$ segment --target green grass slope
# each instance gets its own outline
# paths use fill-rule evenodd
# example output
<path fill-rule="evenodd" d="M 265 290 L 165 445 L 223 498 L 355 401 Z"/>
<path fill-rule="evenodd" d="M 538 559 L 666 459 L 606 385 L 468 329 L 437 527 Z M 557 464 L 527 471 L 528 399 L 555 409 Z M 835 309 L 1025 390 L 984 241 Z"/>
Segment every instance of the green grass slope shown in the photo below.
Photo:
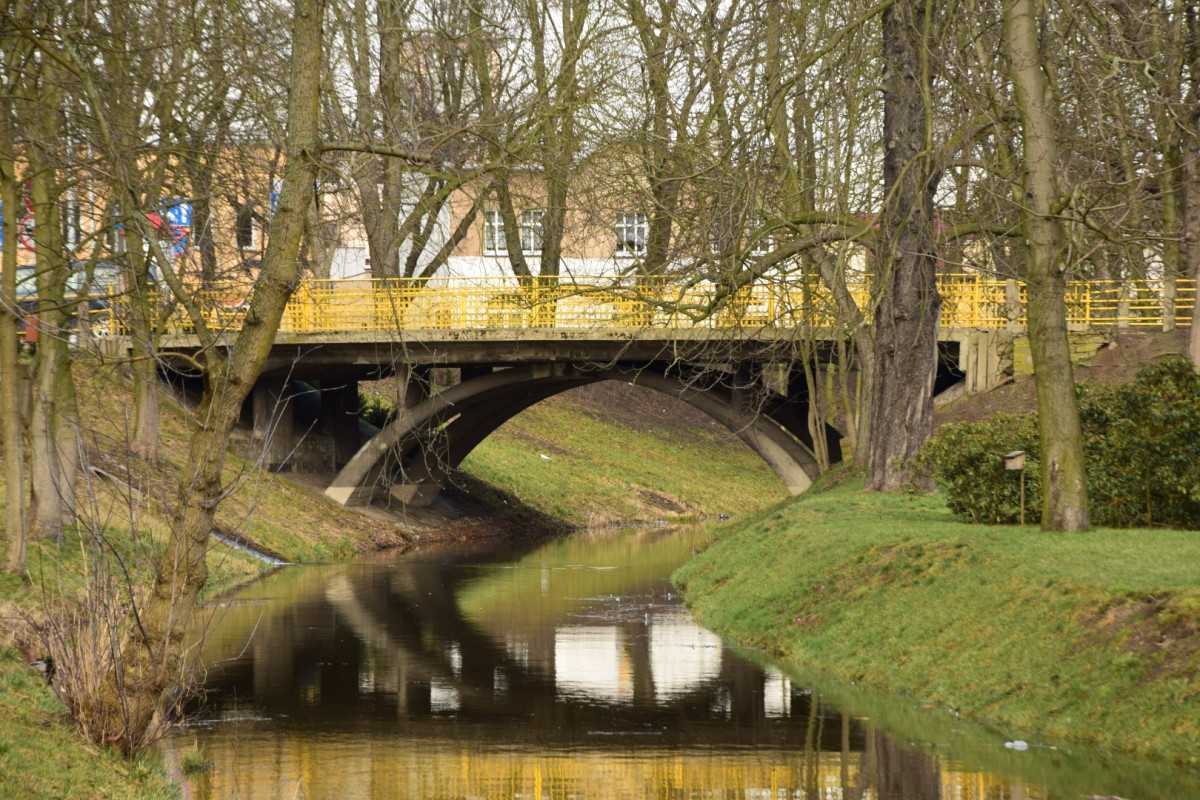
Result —
<path fill-rule="evenodd" d="M 582 526 L 743 514 L 784 498 L 787 492 L 765 463 L 727 430 L 683 404 L 644 389 L 612 382 L 547 399 L 512 419 L 479 445 L 463 463 L 463 471 L 545 514 Z"/>
<path fill-rule="evenodd" d="M 840 679 L 908 693 L 979 719 L 993 719 L 1029 732 L 1196 764 L 1200 757 L 1200 532 L 1161 530 L 1099 530 L 1077 535 L 1047 535 L 1036 529 L 966 525 L 955 521 L 939 496 L 889 495 L 863 492 L 860 482 L 849 481 L 830 490 L 786 502 L 727 527 L 713 544 L 675 574 L 699 620 L 725 634 L 795 664 Z"/>
<path fill-rule="evenodd" d="M 96 798 L 162 800 L 178 797 L 178 789 L 166 779 L 163 769 L 151 756 L 130 763 L 113 752 L 95 747 L 79 736 L 69 716 L 39 675 L 29 668 L 14 650 L 3 647 L 0 651 L 0 718 L 5 722 L 0 727 L 0 795 L 9 800 L 53 798 L 73 798 L 88 800 Z"/>

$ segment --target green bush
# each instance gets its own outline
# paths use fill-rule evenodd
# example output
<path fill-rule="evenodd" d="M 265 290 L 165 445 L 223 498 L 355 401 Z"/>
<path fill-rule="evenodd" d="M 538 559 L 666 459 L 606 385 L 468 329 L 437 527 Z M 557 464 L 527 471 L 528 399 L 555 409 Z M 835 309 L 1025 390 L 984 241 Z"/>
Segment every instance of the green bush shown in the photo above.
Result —
<path fill-rule="evenodd" d="M 1190 528 L 1200 527 L 1200 377 L 1186 359 L 1172 358 L 1142 369 L 1134 382 L 1118 387 L 1084 384 L 1079 391 L 1091 516 L 1093 523 L 1112 527 L 1155 526 Z M 1026 520 L 1038 520 L 1041 512 L 1040 464 L 1036 414 L 1017 416 L 1001 414 L 989 421 L 946 425 L 928 443 L 920 456 L 921 464 L 933 472 L 951 510 L 964 519 L 989 523 L 1015 523 L 1020 519 L 1019 474 L 1004 470 L 1002 454 L 1014 450 L 1026 450 Z"/>
<path fill-rule="evenodd" d="M 1200 377 L 1187 359 L 1173 358 L 1142 369 L 1133 383 L 1113 388 L 1089 388 L 1080 399 L 1081 420 L 1085 430 L 1085 448 L 1092 519 L 1095 524 L 1117 527 L 1135 526 L 1200 527 Z"/>
<path fill-rule="evenodd" d="M 1026 452 L 1025 476 L 1026 520 L 1037 520 L 1041 513 L 1040 469 L 1038 458 L 1038 440 L 1035 414 L 1019 416 L 1001 413 L 989 420 L 971 423 L 958 423 L 942 426 L 926 445 L 919 457 L 924 468 L 931 467 L 939 487 L 946 496 L 948 506 L 959 518 L 982 523 L 1015 524 L 1020 521 L 1020 472 L 1006 470 L 1003 455 L 1020 449 Z"/>
<path fill-rule="evenodd" d="M 381 429 L 396 418 L 396 412 L 394 406 L 390 401 L 376 394 L 360 391 L 358 396 L 359 404 L 359 419 L 377 428 Z"/>

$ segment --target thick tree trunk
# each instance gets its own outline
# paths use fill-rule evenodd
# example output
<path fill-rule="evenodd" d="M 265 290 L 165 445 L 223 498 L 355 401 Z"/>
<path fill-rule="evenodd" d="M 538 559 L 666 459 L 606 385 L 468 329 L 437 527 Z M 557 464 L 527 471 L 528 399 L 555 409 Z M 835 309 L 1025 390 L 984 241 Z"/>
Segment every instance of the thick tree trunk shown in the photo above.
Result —
<path fill-rule="evenodd" d="M 504 238 L 509 263 L 515 276 L 525 280 L 534 277 L 523 252 L 520 234 L 520 227 L 510 185 L 511 172 L 505 168 L 497 177 L 495 183 L 497 200 L 503 227 L 501 234 Z"/>
<path fill-rule="evenodd" d="M 125 284 L 128 289 L 130 337 L 135 388 L 131 450 L 150 462 L 156 462 L 159 438 L 158 380 L 155 357 L 159 306 L 152 298 L 151 268 L 157 259 L 162 274 L 171 269 L 169 248 L 161 247 L 161 231 L 151 229 L 144 211 L 157 208 L 163 196 L 163 177 L 161 168 L 147 169 L 144 142 L 148 135 L 147 122 L 141 115 L 142 78 L 138 59 L 140 30 L 135 19 L 118 15 L 108 33 L 106 67 L 111 85 L 93 95 L 107 159 L 116 170 L 116 207 L 125 235 Z M 211 184 L 211 169 L 197 164 L 185 167 L 202 182 L 192 190 L 202 196 L 205 216 L 198 224 L 207 229 L 209 225 L 205 179 Z M 212 238 L 206 229 L 202 236 Z"/>
<path fill-rule="evenodd" d="M 157 242 L 143 238 L 142 222 L 136 208 L 121 216 L 124 227 L 127 247 L 125 277 L 130 288 L 127 320 L 132 353 L 131 368 L 134 380 L 134 391 L 132 437 L 129 446 L 132 451 L 150 463 L 156 463 L 160 434 L 160 417 L 156 352 L 159 333 L 157 315 L 160 308 L 154 296 L 157 291 L 148 278 Z M 127 178 L 137 173 L 137 166 L 127 162 L 124 173 Z M 121 158 L 120 152 L 134 152 L 133 147 L 114 154 L 114 160 Z"/>
<path fill-rule="evenodd" d="M 1028 295 L 1028 332 L 1037 394 L 1043 493 L 1043 531 L 1073 531 L 1085 529 L 1089 523 L 1082 435 L 1069 350 L 1064 297 L 1067 267 L 1063 252 L 1061 223 L 1057 216 L 1060 193 L 1057 174 L 1059 162 L 1050 87 L 1042 65 L 1037 19 L 1033 0 L 1006 0 L 1004 11 L 1004 38 L 1010 76 L 1013 82 L 1023 137 L 1024 195 L 1020 203 L 1027 244 L 1025 273 Z"/>
<path fill-rule="evenodd" d="M 1188 336 L 1188 355 L 1194 367 L 1200 372 L 1200 136 L 1196 133 L 1200 118 L 1200 76 L 1193 67 L 1189 72 L 1182 140 L 1183 194 L 1183 217 L 1185 274 L 1195 281 L 1191 321 Z M 1187 18 L 1185 36 L 1185 61 L 1194 67 L 1200 60 L 1200 20 L 1194 10 Z"/>
<path fill-rule="evenodd" d="M 299 252 L 317 173 L 319 150 L 318 129 L 323 0 L 296 0 L 284 181 L 271 226 L 271 236 L 244 325 L 227 356 L 215 350 L 209 356 L 204 394 L 198 408 L 188 461 L 181 477 L 179 514 L 157 568 L 153 590 L 121 652 L 122 662 L 83 711 L 93 737 L 130 754 L 146 744 L 155 715 L 191 665 L 184 662 L 184 633 L 197 596 L 207 578 L 205 555 L 216 509 L 224 493 L 223 468 L 231 430 L 273 344 L 286 303 L 296 287 L 300 272 Z"/>
<path fill-rule="evenodd" d="M 933 198 L 939 175 L 931 163 L 928 95 L 931 85 L 925 37 L 928 21 L 926 0 L 900 0 L 883 13 L 884 97 L 884 185 L 886 196 L 877 251 L 876 291 L 879 297 L 875 317 L 875 357 L 868 441 L 867 488 L 887 492 L 911 483 L 933 485 L 928 477 L 914 474 L 908 463 L 932 433 L 932 394 L 937 362 L 937 336 L 941 299 L 937 292 L 933 248 Z"/>
<path fill-rule="evenodd" d="M 134 360 L 134 416 L 135 422 L 131 450 L 149 463 L 156 463 L 160 436 L 160 408 L 158 386 L 157 362 L 151 358 L 143 358 Z"/>
<path fill-rule="evenodd" d="M 154 298 L 155 290 L 149 278 L 158 243 L 152 242 L 150 250 L 144 258 L 139 256 L 131 258 L 132 300 L 131 310 L 134 389 L 134 426 L 131 450 L 150 463 L 156 463 L 160 438 L 160 415 L 156 350 L 159 336 L 158 305 Z M 163 271 L 171 268 L 171 264 L 161 264 Z"/>
<path fill-rule="evenodd" d="M 1195 136 L 1187 135 L 1185 139 L 1184 172 L 1184 235 L 1187 275 L 1192 278 L 1194 295 L 1191 320 L 1188 336 L 1188 355 L 1194 367 L 1200 372 L 1200 143 Z"/>
<path fill-rule="evenodd" d="M 19 310 L 16 299 L 17 246 L 3 248 L 0 270 L 0 412 L 6 482 L 5 502 L 6 569 L 13 573 L 22 573 L 25 567 L 27 544 L 25 525 L 25 481 L 22 400 L 21 395 L 24 377 L 18 354 L 18 331 Z M 15 170 L 15 144 L 12 101 L 6 97 L 0 112 L 0 208 L 3 231 L 17 230 L 16 211 L 18 201 Z"/>
<path fill-rule="evenodd" d="M 213 219 L 211 199 L 212 185 L 211 167 L 205 163 L 197 168 L 189 171 L 189 179 L 192 183 L 193 201 L 191 238 L 193 247 L 199 255 L 201 270 L 201 285 L 207 288 L 211 287 L 219 280 L 217 247 L 213 231 Z"/>

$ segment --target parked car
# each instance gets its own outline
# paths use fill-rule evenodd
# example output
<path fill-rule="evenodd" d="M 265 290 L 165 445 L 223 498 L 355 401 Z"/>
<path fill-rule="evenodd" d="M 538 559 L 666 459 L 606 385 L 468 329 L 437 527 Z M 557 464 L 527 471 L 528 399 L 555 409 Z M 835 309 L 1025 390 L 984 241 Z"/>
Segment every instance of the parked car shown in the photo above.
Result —
<path fill-rule="evenodd" d="M 16 294 L 15 296 L 22 320 L 19 324 L 23 330 L 24 324 L 24 319 L 36 312 L 37 304 L 36 269 L 32 266 L 19 266 L 17 272 Z"/>

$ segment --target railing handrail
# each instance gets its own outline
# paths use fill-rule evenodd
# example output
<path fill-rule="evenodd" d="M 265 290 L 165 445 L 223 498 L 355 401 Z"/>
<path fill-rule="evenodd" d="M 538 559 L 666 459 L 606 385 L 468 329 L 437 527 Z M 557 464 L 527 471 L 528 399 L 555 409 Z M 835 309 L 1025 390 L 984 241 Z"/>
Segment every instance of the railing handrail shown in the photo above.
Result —
<path fill-rule="evenodd" d="M 284 313 L 281 332 L 314 333 L 359 330 L 497 330 L 531 328 L 626 330 L 633 328 L 838 328 L 838 310 L 830 292 L 817 279 L 761 279 L 751 285 L 721 292 L 717 283 L 683 282 L 668 278 L 612 277 L 514 278 L 516 277 L 436 277 L 423 279 L 306 279 L 301 283 Z M 1069 324 L 1082 327 L 1190 325 L 1196 288 L 1194 280 L 1147 279 L 1069 282 L 1065 296 Z M 1019 282 L 965 274 L 939 276 L 942 328 L 1000 329 L 1024 325 L 1025 287 Z M 253 283 L 232 282 L 197 291 L 195 299 L 210 326 L 220 328 L 240 325 Z M 865 277 L 850 281 L 846 287 L 862 309 L 870 302 L 870 283 Z M 123 332 L 122 318 L 129 299 L 112 296 L 114 334 Z M 170 333 L 187 333 L 191 322 L 177 313 L 165 325 Z"/>

